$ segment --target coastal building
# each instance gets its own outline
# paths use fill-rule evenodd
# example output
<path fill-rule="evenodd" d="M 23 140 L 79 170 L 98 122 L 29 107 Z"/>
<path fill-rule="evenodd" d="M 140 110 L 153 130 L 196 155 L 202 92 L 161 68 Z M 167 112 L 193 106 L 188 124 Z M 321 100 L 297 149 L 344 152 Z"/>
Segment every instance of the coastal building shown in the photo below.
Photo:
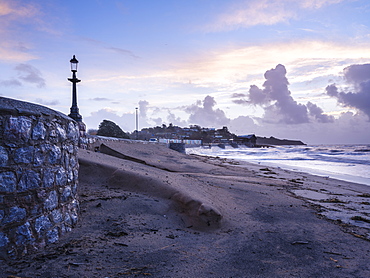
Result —
<path fill-rule="evenodd" d="M 256 146 L 257 138 L 254 134 L 249 134 L 251 135 L 243 135 L 237 136 L 237 138 L 235 140 L 237 143 L 245 145 L 249 147 L 254 147 Z"/>

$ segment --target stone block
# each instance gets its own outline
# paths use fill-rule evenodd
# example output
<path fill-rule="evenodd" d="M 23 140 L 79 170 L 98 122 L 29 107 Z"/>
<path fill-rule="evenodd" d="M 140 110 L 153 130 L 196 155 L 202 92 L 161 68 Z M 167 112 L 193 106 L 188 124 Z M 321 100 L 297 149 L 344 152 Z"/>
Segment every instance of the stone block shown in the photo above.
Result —
<path fill-rule="evenodd" d="M 46 135 L 46 130 L 45 126 L 42 122 L 38 122 L 33 129 L 32 134 L 32 139 L 35 140 L 44 140 Z"/>
<path fill-rule="evenodd" d="M 19 226 L 16 230 L 16 241 L 17 245 L 25 245 L 35 241 L 31 231 L 31 226 L 28 221 L 23 225 Z"/>
<path fill-rule="evenodd" d="M 5 216 L 2 222 L 2 224 L 7 225 L 5 224 L 15 223 L 25 219 L 26 217 L 26 211 L 24 208 L 16 207 L 11 207 L 9 210 L 8 214 Z"/>
<path fill-rule="evenodd" d="M 34 150 L 34 158 L 33 165 L 37 167 L 42 166 L 44 163 L 45 159 L 45 155 L 40 147 L 35 147 Z"/>
<path fill-rule="evenodd" d="M 56 181 L 56 185 L 61 186 L 65 186 L 67 183 L 67 174 L 64 168 L 61 167 L 60 166 L 56 172 L 56 176 L 55 181 Z"/>
<path fill-rule="evenodd" d="M 72 191 L 70 186 L 65 186 L 67 187 L 64 187 L 61 197 L 61 201 L 64 202 L 66 202 L 72 198 Z"/>
<path fill-rule="evenodd" d="M 59 239 L 59 234 L 58 227 L 54 227 L 54 228 L 48 231 L 46 237 L 47 235 L 47 242 L 50 243 L 54 243 L 58 241 Z"/>
<path fill-rule="evenodd" d="M 0 192 L 14 192 L 16 189 L 16 177 L 15 173 L 9 171 L 7 172 L 1 172 L 0 175 Z"/>
<path fill-rule="evenodd" d="M 57 210 L 53 210 L 51 214 L 52 216 L 52 218 L 55 224 L 58 224 L 62 222 L 63 221 L 63 217 L 62 213 L 59 210 L 55 209 Z"/>
<path fill-rule="evenodd" d="M 45 168 L 43 171 L 43 177 L 42 181 L 43 187 L 48 188 L 48 187 L 52 187 L 54 185 L 55 177 L 55 170 L 51 168 Z"/>
<path fill-rule="evenodd" d="M 53 165 L 56 164 L 60 163 L 61 159 L 61 150 L 58 146 L 54 145 L 51 145 L 50 148 L 48 155 L 48 157 L 49 163 Z"/>
<path fill-rule="evenodd" d="M 0 167 L 6 166 L 8 164 L 9 156 L 7 151 L 5 147 L 0 146 Z"/>
<path fill-rule="evenodd" d="M 71 216 L 70 216 L 69 212 L 65 212 L 64 215 L 64 223 L 68 226 L 72 227 L 73 223 L 72 222 Z"/>
<path fill-rule="evenodd" d="M 30 212 L 30 216 L 33 218 L 41 214 L 42 212 L 41 204 L 35 204 L 31 210 Z"/>
<path fill-rule="evenodd" d="M 27 117 L 24 116 L 16 117 L 11 116 L 8 120 L 5 126 L 4 135 L 4 139 L 8 141 L 22 141 L 26 142 L 29 140 L 31 131 L 31 126 L 32 120 Z"/>
<path fill-rule="evenodd" d="M 19 181 L 18 185 L 18 189 L 20 192 L 27 191 L 27 190 L 39 188 L 41 185 L 41 179 L 40 174 L 32 170 L 25 170 L 21 175 L 20 181 Z"/>
<path fill-rule="evenodd" d="M 2 232 L 0 232 L 0 247 L 4 247 L 9 243 L 9 239 L 8 239 L 7 235 Z"/>
<path fill-rule="evenodd" d="M 29 147 L 24 147 L 16 149 L 14 153 L 14 160 L 16 164 L 22 163 L 29 164 L 33 162 L 33 158 L 34 148 L 33 146 L 27 146 Z"/>
<path fill-rule="evenodd" d="M 48 196 L 44 203 L 44 208 L 48 211 L 50 211 L 54 209 L 58 206 L 58 196 L 56 191 L 51 191 Z"/>
<path fill-rule="evenodd" d="M 56 133 L 59 140 L 59 142 L 63 142 L 67 139 L 67 135 L 65 130 L 58 124 L 56 126 Z"/>
<path fill-rule="evenodd" d="M 43 236 L 52 226 L 52 224 L 48 217 L 44 216 L 39 216 L 35 221 L 35 229 L 39 237 Z"/>
<path fill-rule="evenodd" d="M 67 137 L 70 141 L 71 140 L 75 141 L 79 139 L 79 129 L 77 125 L 76 125 L 72 122 L 71 121 L 68 125 L 67 132 Z"/>

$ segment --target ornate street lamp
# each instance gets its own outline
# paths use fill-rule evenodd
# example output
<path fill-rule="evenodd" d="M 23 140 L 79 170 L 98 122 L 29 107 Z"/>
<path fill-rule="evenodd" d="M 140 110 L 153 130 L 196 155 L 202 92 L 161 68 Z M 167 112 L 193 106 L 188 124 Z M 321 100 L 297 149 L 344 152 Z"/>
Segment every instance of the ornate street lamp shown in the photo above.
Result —
<path fill-rule="evenodd" d="M 82 80 L 77 79 L 76 75 L 77 69 L 78 61 L 75 57 L 75 55 L 73 55 L 73 57 L 70 61 L 72 74 L 72 78 L 68 78 L 69 81 L 72 82 L 73 86 L 72 87 L 72 105 L 70 109 L 70 113 L 68 116 L 78 122 L 82 122 L 82 117 L 79 113 L 79 109 L 77 105 L 77 93 L 76 84 Z"/>

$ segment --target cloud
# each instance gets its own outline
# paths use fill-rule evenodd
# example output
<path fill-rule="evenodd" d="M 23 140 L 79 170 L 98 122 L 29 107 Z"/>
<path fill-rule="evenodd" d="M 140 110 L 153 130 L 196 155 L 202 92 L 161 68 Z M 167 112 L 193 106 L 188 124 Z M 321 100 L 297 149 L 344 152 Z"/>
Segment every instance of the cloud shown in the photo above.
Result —
<path fill-rule="evenodd" d="M 285 22 L 290 18 L 294 17 L 294 12 L 287 9 L 282 1 L 259 0 L 257 1 L 252 1 L 244 2 L 239 6 L 234 7 L 232 10 L 227 13 L 222 14 L 213 24 L 207 27 L 208 31 L 213 31 L 228 30 L 235 29 L 241 27 L 249 27 L 257 25 L 272 25 L 281 22 Z"/>
<path fill-rule="evenodd" d="M 309 9 L 318 9 L 323 7 L 324 6 L 340 3 L 341 2 L 345 0 L 302 0 L 304 1 L 300 1 L 300 3 L 301 7 Z"/>
<path fill-rule="evenodd" d="M 106 48 L 115 52 L 123 55 L 127 55 L 132 57 L 135 58 L 141 58 L 139 57 L 132 52 L 132 51 L 120 48 L 114 47 L 108 47 Z"/>
<path fill-rule="evenodd" d="M 318 122 L 325 123 L 329 123 L 334 121 L 334 117 L 329 115 L 324 114 L 322 109 L 315 104 L 310 102 L 308 102 L 307 105 L 306 105 L 309 112 L 309 115 L 315 118 Z"/>
<path fill-rule="evenodd" d="M 187 122 L 186 121 L 181 119 L 180 117 L 176 117 L 176 115 L 169 111 L 168 110 L 168 114 L 167 119 L 168 123 L 173 123 L 171 124 L 176 125 L 182 127 L 187 126 Z"/>
<path fill-rule="evenodd" d="M 270 122 L 292 124 L 307 123 L 309 120 L 306 106 L 298 103 L 294 100 L 288 88 L 289 83 L 286 77 L 286 68 L 280 64 L 273 69 L 266 71 L 264 76 L 266 80 L 263 85 L 264 89 L 260 89 L 255 84 L 250 87 L 247 99 L 238 99 L 233 102 L 240 104 L 244 102 L 246 104 L 259 105 L 265 108 L 264 121 Z"/>
<path fill-rule="evenodd" d="M 280 64 L 273 69 L 266 71 L 264 75 L 265 79 L 262 89 L 255 85 L 251 85 L 248 94 L 232 94 L 233 102 L 239 104 L 261 106 L 264 110 L 263 121 L 270 123 L 296 124 L 309 123 L 311 120 L 323 123 L 333 122 L 334 118 L 325 114 L 322 109 L 312 102 L 308 102 L 306 105 L 298 103 L 292 96 L 288 88 L 289 83 L 286 77 L 287 72 L 285 67 Z"/>
<path fill-rule="evenodd" d="M 14 2 L 15 1 L 11 1 L 3 0 L 0 4 L 0 16 L 5 17 L 7 17 L 7 19 L 15 20 L 21 17 L 32 17 L 38 14 L 38 9 L 34 5 L 23 3 L 22 5 L 16 6 Z"/>
<path fill-rule="evenodd" d="M 59 100 L 55 100 L 47 101 L 40 98 L 38 98 L 34 101 L 36 102 L 43 105 L 51 105 L 51 106 L 60 104 Z"/>
<path fill-rule="evenodd" d="M 147 115 L 149 102 L 145 100 L 140 100 L 139 103 L 139 117 L 145 119 L 147 118 Z"/>
<path fill-rule="evenodd" d="M 29 83 L 35 84 L 40 88 L 45 86 L 45 81 L 40 71 L 36 68 L 31 65 L 27 64 L 19 64 L 14 68 L 18 73 L 18 79 L 16 78 L 12 78 L 8 80 L 4 80 L 0 81 L 0 85 L 5 86 L 11 87 L 18 86 L 22 86 L 22 82 L 21 81 Z"/>
<path fill-rule="evenodd" d="M 111 99 L 99 97 L 96 97 L 89 100 L 98 101 L 108 101 Z"/>
<path fill-rule="evenodd" d="M 196 124 L 207 127 L 227 125 L 230 120 L 226 116 L 224 112 L 220 109 L 214 109 L 216 102 L 213 97 L 208 95 L 202 102 L 198 101 L 196 103 L 185 108 L 185 112 L 190 114 L 189 118 L 188 123 L 192 124 Z"/>
<path fill-rule="evenodd" d="M 367 144 L 370 139 L 370 135 L 368 131 L 370 128 L 370 122 L 366 120 L 366 115 L 354 114 L 350 112 L 346 112 L 341 114 L 338 119 L 334 119 L 333 122 L 327 123 L 314 122 L 291 125 L 279 125 L 263 122 L 261 125 L 254 120 L 247 116 L 241 116 L 232 120 L 231 119 L 229 131 L 239 135 L 252 134 L 268 137 L 273 136 L 282 139 L 292 139 L 301 140 L 307 144 Z"/>
<path fill-rule="evenodd" d="M 326 87 L 326 93 L 330 96 L 336 98 L 338 102 L 344 106 L 354 108 L 366 114 L 370 121 L 370 64 L 365 64 L 361 65 L 352 65 L 344 69 L 344 78 L 351 88 L 340 89 L 336 84 L 332 84 Z"/>
<path fill-rule="evenodd" d="M 370 64 L 363 64 L 361 65 L 353 65 L 349 66 L 344 69 L 344 76 L 346 81 L 355 85 L 359 85 L 362 83 L 370 80 Z"/>
<path fill-rule="evenodd" d="M 81 37 L 81 40 L 88 42 L 91 45 L 109 50 L 124 56 L 129 56 L 136 59 L 141 58 L 138 56 L 132 51 L 125 49 L 108 45 L 105 42 L 91 38 L 87 37 Z"/>
<path fill-rule="evenodd" d="M 256 134 L 258 135 L 259 126 L 258 126 L 250 116 L 238 116 L 237 118 L 233 119 L 230 121 L 229 130 L 238 135 Z"/>
<path fill-rule="evenodd" d="M 86 124 L 88 128 L 97 129 L 100 123 L 104 120 L 109 120 L 114 122 L 121 127 L 124 131 L 129 132 L 133 131 L 135 128 L 135 115 L 132 113 L 127 113 L 120 115 L 122 116 L 117 115 L 116 111 L 112 110 L 108 108 L 104 108 L 97 111 L 92 112 L 91 115 L 87 116 L 83 118 L 84 123 Z"/>
<path fill-rule="evenodd" d="M 284 61 L 284 65 L 289 69 L 291 82 L 306 82 L 311 81 L 316 78 L 324 78 L 326 83 L 331 76 L 335 75 L 346 65 L 353 63 L 362 63 L 370 59 L 370 44 L 358 45 L 347 45 L 325 41 L 313 40 L 293 40 L 289 42 L 281 42 L 258 44 L 251 46 L 237 46 L 232 49 L 211 52 L 185 63 L 178 64 L 175 68 L 171 68 L 171 70 L 159 72 L 156 76 L 150 77 L 151 80 L 163 78 L 164 82 L 169 82 L 175 80 L 187 85 L 191 79 L 192 86 L 207 88 L 217 86 L 230 86 L 234 93 L 241 93 L 240 88 L 245 88 L 244 83 L 241 87 L 241 80 L 249 79 L 259 83 L 261 72 L 273 65 L 276 65 Z M 137 79 L 142 78 L 143 82 L 146 76 L 136 76 Z"/>
<path fill-rule="evenodd" d="M 303 0 L 299 1 L 295 0 L 261 0 L 249 1 L 245 0 L 240 2 L 240 3 L 231 7 L 224 13 L 217 17 L 215 21 L 207 25 L 204 29 L 209 32 L 222 31 L 226 31 L 241 28 L 247 28 L 258 25 L 272 25 L 289 21 L 290 19 L 294 19 L 298 17 L 298 13 L 307 9 L 319 9 L 325 6 L 336 4 L 345 0 Z"/>
<path fill-rule="evenodd" d="M 19 74 L 19 78 L 25 82 L 36 84 L 40 88 L 45 86 L 45 81 L 42 77 L 42 75 L 40 71 L 36 68 L 31 65 L 27 64 L 20 64 L 15 67 L 15 70 L 17 70 Z"/>
<path fill-rule="evenodd" d="M 0 85 L 9 87 L 22 86 L 22 84 L 19 80 L 12 78 L 14 79 L 0 81 Z"/>
<path fill-rule="evenodd" d="M 83 120 L 87 127 L 94 129 L 98 127 L 100 122 L 104 120 L 104 119 L 109 120 L 114 122 L 121 127 L 124 131 L 129 132 L 133 132 L 136 128 L 136 111 L 132 111 L 131 113 L 124 113 L 120 116 L 115 110 L 108 108 L 103 108 L 93 112 L 88 116 L 84 116 Z M 148 117 L 149 102 L 145 100 L 141 100 L 143 101 L 139 101 L 138 110 L 139 121 L 138 122 L 139 130 L 144 127 L 148 127 L 152 125 L 147 121 L 158 121 L 162 122 L 162 119 L 153 119 Z"/>

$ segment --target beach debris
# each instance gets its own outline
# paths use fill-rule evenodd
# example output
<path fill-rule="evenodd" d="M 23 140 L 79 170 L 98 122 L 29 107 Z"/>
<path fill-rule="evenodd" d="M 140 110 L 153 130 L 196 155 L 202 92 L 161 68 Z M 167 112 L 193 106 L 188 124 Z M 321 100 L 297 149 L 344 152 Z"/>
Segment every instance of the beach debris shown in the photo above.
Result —
<path fill-rule="evenodd" d="M 370 240 L 367 236 L 358 234 L 354 232 L 350 232 L 348 233 L 358 238 L 364 239 L 365 240 L 370 241 Z"/>
<path fill-rule="evenodd" d="M 337 252 L 329 251 L 324 251 L 324 253 L 335 255 L 343 256 L 342 255 L 342 254 Z"/>
<path fill-rule="evenodd" d="M 294 183 L 303 184 L 305 184 L 301 181 L 300 180 L 298 177 L 297 179 L 293 179 L 287 180 Z"/>
<path fill-rule="evenodd" d="M 172 234 L 168 235 L 167 234 L 166 238 L 175 239 L 176 236 Z"/>
<path fill-rule="evenodd" d="M 120 231 L 114 232 L 110 231 L 108 232 L 104 235 L 114 237 L 119 237 L 128 235 L 128 233 L 124 231 Z"/>
<path fill-rule="evenodd" d="M 349 203 L 344 201 L 337 199 L 339 198 L 328 198 L 330 199 L 321 200 L 321 202 L 326 203 Z"/>
<path fill-rule="evenodd" d="M 169 244 L 171 245 L 167 245 L 159 249 L 161 250 L 165 249 L 169 247 L 173 247 L 177 244 Z"/>
<path fill-rule="evenodd" d="M 370 194 L 368 193 L 365 193 L 357 195 L 359 197 L 370 198 Z"/>
<path fill-rule="evenodd" d="M 78 267 L 78 266 L 87 264 L 85 263 L 79 263 L 73 262 L 69 262 L 69 265 Z"/>
<path fill-rule="evenodd" d="M 309 244 L 309 242 L 305 241 L 295 241 L 290 244 L 295 245 L 300 245 Z"/>
<path fill-rule="evenodd" d="M 124 243 L 116 242 L 114 242 L 114 245 L 126 247 L 128 247 L 128 245 Z"/>
<path fill-rule="evenodd" d="M 145 267 L 134 267 L 127 269 L 122 272 L 120 272 L 116 274 L 117 276 L 126 275 L 138 275 L 151 276 L 152 274 L 148 272 L 146 272 L 148 268 L 149 267 L 143 266 Z"/>
<path fill-rule="evenodd" d="M 267 168 L 262 168 L 259 170 L 267 173 L 265 174 L 270 174 L 277 175 L 277 173 L 266 167 Z"/>
<path fill-rule="evenodd" d="M 350 220 L 358 221 L 362 221 L 368 223 L 370 223 L 370 219 L 364 218 L 366 217 L 358 216 L 354 216 L 350 218 L 352 219 Z"/>

